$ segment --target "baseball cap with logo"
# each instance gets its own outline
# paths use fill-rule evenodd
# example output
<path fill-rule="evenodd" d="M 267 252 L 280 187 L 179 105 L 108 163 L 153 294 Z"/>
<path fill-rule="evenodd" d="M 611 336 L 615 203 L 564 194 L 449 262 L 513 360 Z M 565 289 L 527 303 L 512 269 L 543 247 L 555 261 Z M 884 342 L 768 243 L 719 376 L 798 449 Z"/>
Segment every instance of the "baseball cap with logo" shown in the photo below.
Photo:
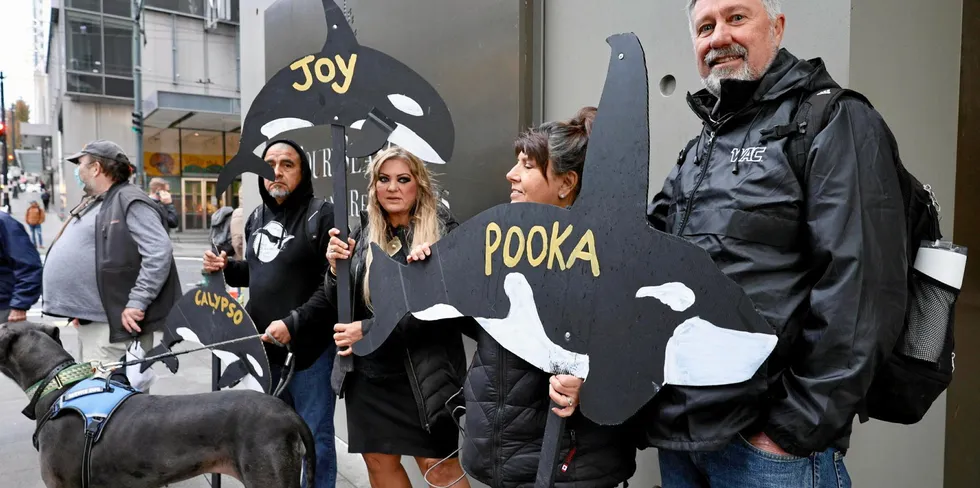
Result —
<path fill-rule="evenodd" d="M 67 158 L 67 160 L 75 164 L 79 164 L 79 160 L 83 155 L 87 154 L 94 157 L 111 160 L 133 166 L 125 152 L 119 145 L 111 141 L 105 140 L 95 140 L 86 144 L 81 151 Z"/>

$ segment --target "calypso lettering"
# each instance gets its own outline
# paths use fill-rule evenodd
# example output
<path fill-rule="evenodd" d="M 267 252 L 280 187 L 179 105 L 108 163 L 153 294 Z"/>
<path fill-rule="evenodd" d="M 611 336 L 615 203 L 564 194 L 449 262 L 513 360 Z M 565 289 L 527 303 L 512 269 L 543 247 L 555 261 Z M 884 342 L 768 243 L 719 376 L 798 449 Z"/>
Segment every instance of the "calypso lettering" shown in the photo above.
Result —
<path fill-rule="evenodd" d="M 569 225 L 559 234 L 559 223 L 554 221 L 550 235 L 544 226 L 534 226 L 526 233 L 519 227 L 511 226 L 504 235 L 501 228 L 497 223 L 491 222 L 486 226 L 485 273 L 489 277 L 492 273 L 492 255 L 500 249 L 504 265 L 510 268 L 514 267 L 524 258 L 533 267 L 538 267 L 547 260 L 547 268 L 552 270 L 556 262 L 559 270 L 570 269 L 578 259 L 589 262 L 593 276 L 598 278 L 600 270 L 593 231 L 587 229 L 569 254 L 566 262 L 561 246 L 573 231 L 573 226 Z M 501 240 L 503 240 L 503 246 L 501 250 Z"/>
<path fill-rule="evenodd" d="M 337 94 L 344 94 L 348 91 L 354 75 L 357 58 L 357 54 L 351 54 L 349 60 L 344 60 L 339 54 L 334 56 L 334 61 L 327 57 L 317 59 L 311 54 L 292 63 L 289 68 L 294 71 L 301 69 L 303 76 L 303 83 L 295 82 L 291 86 L 299 92 L 307 91 L 313 84 L 314 78 L 321 83 L 332 83 L 331 87 Z M 339 71 L 340 78 L 336 78 Z M 343 82 L 338 83 L 335 79 Z M 311 62 L 313 66 L 311 71 Z"/>
<path fill-rule="evenodd" d="M 194 301 L 197 306 L 213 308 L 217 312 L 225 313 L 227 317 L 232 319 L 232 322 L 236 325 L 240 325 L 243 320 L 243 312 L 238 303 L 234 300 L 229 300 L 226 296 L 222 296 L 214 293 L 198 290 L 195 294 Z"/>

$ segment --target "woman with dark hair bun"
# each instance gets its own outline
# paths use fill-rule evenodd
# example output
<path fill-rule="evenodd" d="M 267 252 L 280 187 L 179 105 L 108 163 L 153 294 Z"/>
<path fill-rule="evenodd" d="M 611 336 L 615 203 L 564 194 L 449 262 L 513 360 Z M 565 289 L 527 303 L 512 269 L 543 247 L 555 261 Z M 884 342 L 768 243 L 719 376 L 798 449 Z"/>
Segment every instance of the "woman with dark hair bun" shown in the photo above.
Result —
<path fill-rule="evenodd" d="M 565 407 L 553 409 L 555 413 L 566 418 L 566 427 L 560 450 L 561 467 L 556 477 L 555 488 L 599 488 L 620 486 L 635 473 L 635 444 L 626 426 L 599 426 L 576 411 L 582 379 L 568 375 L 549 375 L 506 350 L 481 328 L 475 326 L 477 347 L 464 387 L 466 407 L 464 441 L 460 460 L 468 475 L 490 486 L 503 488 L 532 486 L 535 480 L 551 400 Z M 522 133 L 514 142 L 517 163 L 505 176 L 510 184 L 510 202 L 532 202 L 567 207 L 572 205 L 580 192 L 586 153 L 596 111 L 595 107 L 583 107 L 571 120 L 546 123 Z M 412 260 L 424 260 L 427 249 L 417 248 L 412 251 Z"/>

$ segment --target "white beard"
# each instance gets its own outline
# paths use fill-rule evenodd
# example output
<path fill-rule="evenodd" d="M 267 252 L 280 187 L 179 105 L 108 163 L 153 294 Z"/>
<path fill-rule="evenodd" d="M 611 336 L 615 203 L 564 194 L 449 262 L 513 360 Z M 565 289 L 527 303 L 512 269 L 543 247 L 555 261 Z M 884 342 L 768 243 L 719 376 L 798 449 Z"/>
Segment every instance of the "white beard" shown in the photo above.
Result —
<path fill-rule="evenodd" d="M 752 70 L 748 63 L 748 57 L 747 50 L 743 47 L 739 45 L 735 45 L 730 48 L 721 51 L 733 54 L 737 54 L 731 51 L 738 51 L 743 57 L 743 62 L 738 68 L 712 68 L 707 77 L 702 77 L 702 83 L 709 92 L 716 97 L 720 97 L 721 89 L 721 80 L 728 79 L 746 81 L 754 81 L 760 79 L 768 71 L 775 59 L 778 52 L 779 46 L 774 46 L 770 58 L 764 67 L 758 71 Z M 719 54 L 719 51 L 711 50 L 705 57 L 709 59 L 720 57 L 727 54 Z"/>
<path fill-rule="evenodd" d="M 275 199 L 279 200 L 284 199 L 290 194 L 290 190 L 280 187 L 282 186 L 276 186 L 271 190 L 269 191 L 269 195 Z"/>

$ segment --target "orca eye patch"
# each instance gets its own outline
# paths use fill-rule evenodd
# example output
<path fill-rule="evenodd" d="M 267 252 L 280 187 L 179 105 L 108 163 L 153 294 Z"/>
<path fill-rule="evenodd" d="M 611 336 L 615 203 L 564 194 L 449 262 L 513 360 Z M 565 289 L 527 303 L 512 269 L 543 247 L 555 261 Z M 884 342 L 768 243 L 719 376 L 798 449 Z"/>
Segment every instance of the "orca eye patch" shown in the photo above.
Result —
<path fill-rule="evenodd" d="M 424 115 L 424 112 L 419 104 L 413 99 L 407 96 L 399 94 L 391 94 L 387 96 L 389 100 L 395 108 L 409 115 L 416 116 L 416 117 Z"/>

